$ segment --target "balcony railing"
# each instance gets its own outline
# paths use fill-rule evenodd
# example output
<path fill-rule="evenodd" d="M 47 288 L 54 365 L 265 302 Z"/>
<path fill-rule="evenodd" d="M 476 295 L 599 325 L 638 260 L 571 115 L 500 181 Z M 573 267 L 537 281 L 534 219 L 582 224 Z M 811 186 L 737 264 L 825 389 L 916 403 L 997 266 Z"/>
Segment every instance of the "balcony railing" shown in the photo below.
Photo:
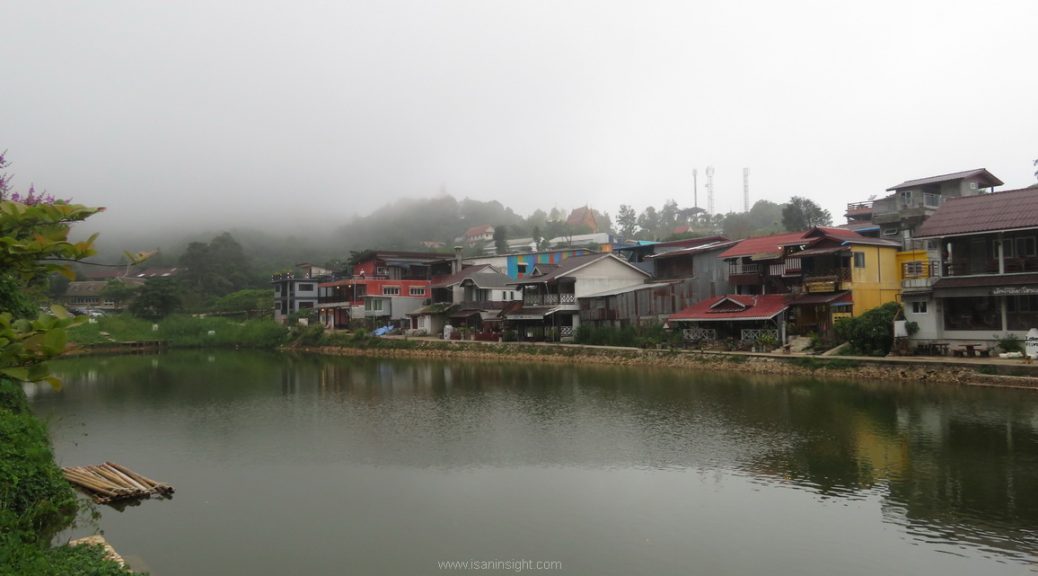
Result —
<path fill-rule="evenodd" d="M 801 259 L 792 257 L 779 264 L 773 264 L 769 266 L 769 275 L 772 276 L 798 275 L 801 270 Z"/>
<path fill-rule="evenodd" d="M 524 305 L 531 306 L 545 306 L 565 304 L 576 304 L 576 298 L 574 293 L 564 293 L 560 294 L 526 294 L 523 298 Z"/>
<path fill-rule="evenodd" d="M 941 268 L 942 275 L 950 276 L 988 275 L 1000 273 L 998 259 L 992 258 L 954 262 L 944 262 Z M 1003 271 L 1007 274 L 1029 272 L 1038 272 L 1038 257 L 1026 257 L 1022 258 L 1004 258 Z"/>
<path fill-rule="evenodd" d="M 759 275 L 761 272 L 761 266 L 758 264 L 730 263 L 729 268 L 729 275 Z"/>

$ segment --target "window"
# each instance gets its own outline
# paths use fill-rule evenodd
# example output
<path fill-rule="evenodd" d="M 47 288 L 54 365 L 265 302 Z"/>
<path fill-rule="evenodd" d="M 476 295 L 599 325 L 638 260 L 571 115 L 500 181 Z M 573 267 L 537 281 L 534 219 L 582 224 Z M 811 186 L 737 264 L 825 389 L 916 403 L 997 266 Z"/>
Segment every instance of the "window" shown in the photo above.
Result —
<path fill-rule="evenodd" d="M 924 275 L 925 265 L 924 261 L 911 261 L 903 263 L 903 275 L 907 278 L 916 278 Z"/>
<path fill-rule="evenodd" d="M 314 284 L 308 283 L 302 283 L 298 284 L 297 291 L 302 292 L 309 292 L 314 290 Z"/>
<path fill-rule="evenodd" d="M 382 292 L 383 295 L 400 295 L 400 286 L 384 286 Z"/>
<path fill-rule="evenodd" d="M 927 301 L 913 301 L 912 303 L 911 310 L 913 314 L 927 314 Z"/>
<path fill-rule="evenodd" d="M 894 237 L 898 236 L 899 232 L 898 228 L 884 228 L 882 231 L 882 235 L 888 237 Z"/>
<path fill-rule="evenodd" d="M 853 252 L 854 262 L 854 268 L 865 268 L 865 253 L 861 252 Z"/>
<path fill-rule="evenodd" d="M 913 194 L 911 190 L 909 190 L 900 192 L 900 197 L 902 205 L 907 207 L 912 205 L 912 198 Z"/>
<path fill-rule="evenodd" d="M 365 300 L 365 309 L 369 311 L 383 311 L 383 300 L 376 298 L 369 298 Z"/>
<path fill-rule="evenodd" d="M 1003 249 L 1003 257 L 1008 258 L 1015 257 L 1014 243 L 1012 239 L 1006 239 L 1001 241 Z M 993 256 L 996 260 L 999 256 L 999 241 L 992 242 Z"/>
<path fill-rule="evenodd" d="M 1015 255 L 1018 257 L 1032 257 L 1036 255 L 1036 250 L 1035 237 L 1019 237 L 1015 239 Z"/>
<path fill-rule="evenodd" d="M 527 264 L 525 263 L 518 263 L 517 266 L 517 270 L 518 274 L 522 275 L 527 273 Z"/>
<path fill-rule="evenodd" d="M 409 291 L 410 296 L 425 296 L 425 287 L 411 287 Z"/>

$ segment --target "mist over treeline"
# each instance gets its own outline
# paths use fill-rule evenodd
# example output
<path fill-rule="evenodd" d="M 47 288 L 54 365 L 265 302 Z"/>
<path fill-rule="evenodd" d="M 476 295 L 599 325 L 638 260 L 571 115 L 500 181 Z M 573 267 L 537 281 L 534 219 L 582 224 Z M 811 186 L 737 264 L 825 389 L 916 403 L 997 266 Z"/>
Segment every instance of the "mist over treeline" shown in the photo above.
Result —
<path fill-rule="evenodd" d="M 763 199 L 746 212 L 712 215 L 697 207 L 682 207 L 671 199 L 659 207 L 649 206 L 638 212 L 630 205 L 620 205 L 614 214 L 593 206 L 539 209 L 524 217 L 497 200 L 483 201 L 442 194 L 436 197 L 404 199 L 389 203 L 367 215 L 338 218 L 315 209 L 312 217 L 275 217 L 244 222 L 234 221 L 235 215 L 228 215 L 226 224 L 164 223 L 160 226 L 130 218 L 116 219 L 117 206 L 76 231 L 77 237 L 99 232 L 95 262 L 114 263 L 122 261 L 124 252 L 158 251 L 147 263 L 153 266 L 184 266 L 184 256 L 192 243 L 207 243 L 227 232 L 241 247 L 249 261 L 257 283 L 261 278 L 306 262 L 342 270 L 352 253 L 374 248 L 450 253 L 470 228 L 487 225 L 495 227 L 495 240 L 529 239 L 545 248 L 550 239 L 594 232 L 608 232 L 627 239 L 660 240 L 721 233 L 733 239 L 776 232 L 792 226 L 831 222 L 831 216 L 808 200 L 794 198 L 793 204 L 778 204 Z M 481 253 L 484 244 L 465 244 L 467 254 Z M 570 218 L 575 210 L 593 215 L 593 225 L 585 218 Z M 788 218 L 789 206 L 796 206 L 796 218 Z"/>

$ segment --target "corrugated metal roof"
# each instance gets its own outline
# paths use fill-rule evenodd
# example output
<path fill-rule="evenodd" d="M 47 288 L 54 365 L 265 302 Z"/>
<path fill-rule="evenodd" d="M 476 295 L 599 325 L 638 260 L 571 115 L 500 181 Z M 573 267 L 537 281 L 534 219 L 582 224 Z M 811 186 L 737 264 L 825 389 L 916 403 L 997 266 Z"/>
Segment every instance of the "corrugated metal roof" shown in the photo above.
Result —
<path fill-rule="evenodd" d="M 679 256 L 699 254 L 728 248 L 738 243 L 738 241 L 724 241 L 720 242 L 715 242 L 703 245 L 678 249 L 658 254 L 647 255 L 646 258 L 657 259 L 662 259 Z"/>
<path fill-rule="evenodd" d="M 973 196 L 947 199 L 922 225 L 918 231 L 916 238 L 927 238 L 1019 229 L 1038 228 L 1038 189 L 1034 188 L 1023 189 Z"/>
<path fill-rule="evenodd" d="M 999 186 L 1005 184 L 985 169 L 981 168 L 971 170 L 924 178 L 906 181 L 887 189 L 887 191 L 894 191 L 909 188 L 963 179 L 980 175 L 984 175 L 990 186 Z"/>
<path fill-rule="evenodd" d="M 723 321 L 728 320 L 737 321 L 768 320 L 775 317 L 789 307 L 787 300 L 789 295 L 779 294 L 767 295 L 728 295 L 707 299 L 684 309 L 668 318 L 668 321 Z M 725 299 L 745 308 L 737 310 L 726 309 L 721 311 L 714 308 L 724 304 Z"/>
<path fill-rule="evenodd" d="M 809 257 L 821 255 L 827 255 L 850 250 L 850 248 L 846 246 L 828 246 L 830 247 L 814 248 L 805 250 L 798 252 L 794 252 L 789 255 L 792 257 Z"/>
<path fill-rule="evenodd" d="M 850 303 L 852 300 L 852 294 L 848 291 L 841 292 L 808 294 L 799 295 L 794 297 L 789 300 L 789 305 L 804 305 L 815 304 L 838 303 Z"/>
<path fill-rule="evenodd" d="M 605 291 L 585 296 L 581 298 L 588 298 L 607 297 L 631 292 L 665 287 L 676 283 L 678 281 L 670 281 L 668 282 L 660 282 L 648 284 L 640 284 L 622 288 Z"/>
<path fill-rule="evenodd" d="M 782 250 L 781 246 L 803 238 L 805 233 L 801 231 L 757 237 L 753 237 L 744 239 L 718 256 L 719 258 L 724 259 L 765 254 L 780 254 Z"/>

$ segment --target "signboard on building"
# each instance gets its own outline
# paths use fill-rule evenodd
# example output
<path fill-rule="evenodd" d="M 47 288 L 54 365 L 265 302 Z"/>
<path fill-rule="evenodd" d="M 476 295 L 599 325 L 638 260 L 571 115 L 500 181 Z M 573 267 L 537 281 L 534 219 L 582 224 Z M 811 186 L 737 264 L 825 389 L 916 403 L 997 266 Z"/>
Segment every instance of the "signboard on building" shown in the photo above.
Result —
<path fill-rule="evenodd" d="M 1015 286 L 1013 287 L 1002 287 L 992 288 L 992 296 L 1006 296 L 1029 295 L 1038 295 L 1038 286 Z"/>

